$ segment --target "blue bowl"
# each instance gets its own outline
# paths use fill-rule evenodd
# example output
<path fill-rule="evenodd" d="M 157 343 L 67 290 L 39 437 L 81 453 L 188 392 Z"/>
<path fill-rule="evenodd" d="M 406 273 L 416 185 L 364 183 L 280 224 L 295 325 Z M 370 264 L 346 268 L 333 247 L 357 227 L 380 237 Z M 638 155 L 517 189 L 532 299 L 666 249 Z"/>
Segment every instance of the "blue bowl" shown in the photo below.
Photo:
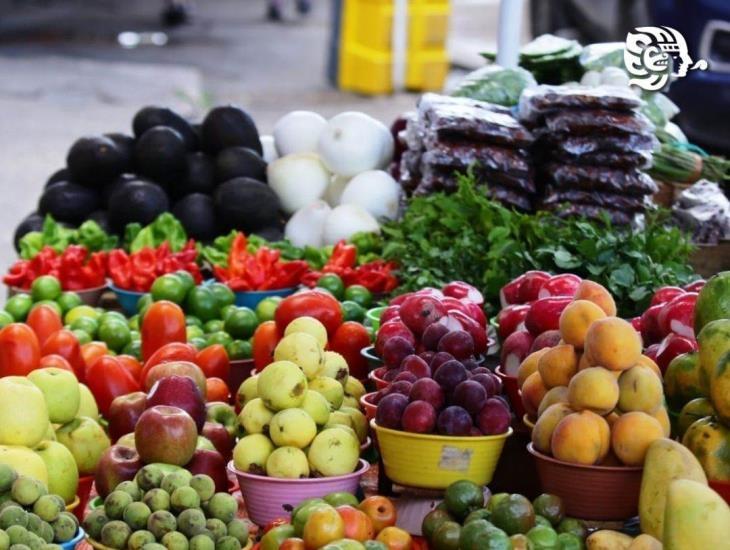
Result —
<path fill-rule="evenodd" d="M 260 302 L 266 298 L 275 296 L 284 298 L 293 294 L 296 290 L 296 288 L 286 288 L 284 289 L 261 291 L 245 291 L 235 292 L 235 304 L 240 307 L 246 307 L 253 310 Z"/>
<path fill-rule="evenodd" d="M 112 284 L 110 287 L 115 294 L 120 305 L 124 313 L 128 316 L 134 316 L 137 312 L 137 303 L 140 297 L 146 294 L 142 292 L 132 291 L 121 289 Z"/>
<path fill-rule="evenodd" d="M 75 549 L 80 542 L 85 538 L 85 532 L 80 526 L 76 535 L 73 539 L 59 545 L 64 549 L 62 550 L 71 550 Z"/>

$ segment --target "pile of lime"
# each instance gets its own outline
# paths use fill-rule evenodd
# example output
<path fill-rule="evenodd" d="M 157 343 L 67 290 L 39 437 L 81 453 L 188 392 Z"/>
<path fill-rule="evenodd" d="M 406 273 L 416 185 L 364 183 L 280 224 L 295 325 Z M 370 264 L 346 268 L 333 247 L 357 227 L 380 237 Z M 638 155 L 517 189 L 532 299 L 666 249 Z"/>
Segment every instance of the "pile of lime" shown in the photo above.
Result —
<path fill-rule="evenodd" d="M 494 549 L 533 548 L 543 550 L 580 550 L 584 548 L 587 534 L 586 526 L 579 520 L 565 517 L 562 501 L 557 495 L 541 494 L 532 502 L 521 494 L 495 493 L 485 504 L 483 488 L 465 479 L 452 484 L 447 488 L 443 502 L 425 516 L 422 525 L 422 532 L 434 550 L 443 550 L 457 548 L 487 548 Z"/>
<path fill-rule="evenodd" d="M 71 309 L 82 304 L 82 299 L 76 292 L 70 291 L 64 292 L 58 279 L 50 275 L 44 275 L 35 279 L 28 293 L 18 293 L 8 299 L 5 305 L 4 310 L 0 311 L 0 328 L 12 322 L 24 322 L 33 306 L 40 304 L 45 304 L 51 306 L 62 316 Z"/>
<path fill-rule="evenodd" d="M 36 479 L 20 475 L 12 468 L 5 464 L 0 464 L 0 536 L 0 548 L 5 549 L 12 548 L 16 550 L 45 550 L 60 549 L 60 545 L 73 539 L 77 536 L 79 529 L 78 521 L 74 515 L 66 511 L 64 500 L 60 496 L 48 493 L 44 485 Z"/>
<path fill-rule="evenodd" d="M 352 285 L 346 287 L 342 278 L 332 273 L 328 273 L 321 276 L 316 283 L 317 288 L 325 290 L 334 296 L 341 304 L 344 321 L 352 321 L 363 322 L 367 309 L 371 307 L 373 302 L 373 298 L 372 294 L 365 286 L 356 284 Z"/>
<path fill-rule="evenodd" d="M 83 522 L 83 527 L 91 539 L 109 548 L 121 550 L 239 550 L 249 544 L 249 523 L 237 518 L 238 504 L 234 497 L 224 492 L 216 493 L 213 479 L 203 474 L 193 475 L 185 469 L 165 474 L 157 465 L 147 465 L 138 472 L 134 480 L 122 482 L 106 497 L 102 506 L 91 511 Z"/>

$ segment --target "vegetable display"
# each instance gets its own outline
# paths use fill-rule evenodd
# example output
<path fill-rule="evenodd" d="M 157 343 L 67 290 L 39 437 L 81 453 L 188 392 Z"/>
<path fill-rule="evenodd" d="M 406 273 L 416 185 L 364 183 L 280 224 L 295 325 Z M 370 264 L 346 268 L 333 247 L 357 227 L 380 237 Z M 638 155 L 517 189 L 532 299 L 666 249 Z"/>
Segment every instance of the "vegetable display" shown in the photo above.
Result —
<path fill-rule="evenodd" d="M 164 274 L 183 270 L 191 274 L 195 281 L 199 283 L 202 279 L 199 268 L 196 262 L 197 252 L 194 241 L 190 240 L 179 252 L 173 252 L 167 240 L 155 249 L 146 247 L 131 253 L 118 249 L 111 251 L 108 258 L 108 267 L 109 275 L 114 285 L 121 289 L 139 292 L 147 292 L 157 277 Z"/>
<path fill-rule="evenodd" d="M 107 254 L 103 252 L 90 253 L 83 245 L 68 245 L 60 253 L 50 246 L 45 246 L 29 260 L 23 259 L 16 261 L 3 278 L 3 282 L 7 285 L 28 290 L 34 281 L 40 277 L 46 275 L 55 277 L 60 283 L 63 290 L 83 290 L 101 287 L 106 284 L 107 264 Z"/>

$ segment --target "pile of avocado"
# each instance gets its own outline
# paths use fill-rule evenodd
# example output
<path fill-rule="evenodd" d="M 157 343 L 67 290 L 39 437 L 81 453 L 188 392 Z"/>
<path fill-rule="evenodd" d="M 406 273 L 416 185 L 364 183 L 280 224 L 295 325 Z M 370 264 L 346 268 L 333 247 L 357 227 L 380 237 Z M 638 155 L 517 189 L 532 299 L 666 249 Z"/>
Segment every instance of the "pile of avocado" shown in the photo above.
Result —
<path fill-rule="evenodd" d="M 485 548 L 503 550 L 538 548 L 544 550 L 582 550 L 588 533 L 584 524 L 578 520 L 565 517 L 561 499 L 554 495 L 542 494 L 532 502 L 522 495 L 502 493 L 492 495 L 485 504 L 483 488 L 465 479 L 452 484 L 446 489 L 443 502 L 425 516 L 422 525 L 422 533 L 434 550 L 476 550 Z"/>
<path fill-rule="evenodd" d="M 221 106 L 211 109 L 200 124 L 193 124 L 168 108 L 148 106 L 136 113 L 132 122 L 133 136 L 117 133 L 83 137 L 74 142 L 67 154 L 65 167 L 51 175 L 39 200 L 37 210 L 26 217 L 16 229 L 16 237 L 41 229 L 44 216 L 49 213 L 59 222 L 74 227 L 89 219 L 95 220 L 106 232 L 121 234 L 128 223 L 150 224 L 163 211 L 171 211 L 183 224 L 190 237 L 206 242 L 233 229 L 275 238 L 281 238 L 282 223 L 278 197 L 266 183 L 266 164 L 256 125 L 248 113 L 236 106 Z"/>
<path fill-rule="evenodd" d="M 18 475 L 14 469 L 5 464 L 0 464 L 0 530 L 0 548 L 6 550 L 10 548 L 17 550 L 60 550 L 62 544 L 75 538 L 78 534 L 79 524 L 75 516 L 66 510 L 64 500 L 58 495 L 49 494 L 43 484 L 32 478 Z"/>

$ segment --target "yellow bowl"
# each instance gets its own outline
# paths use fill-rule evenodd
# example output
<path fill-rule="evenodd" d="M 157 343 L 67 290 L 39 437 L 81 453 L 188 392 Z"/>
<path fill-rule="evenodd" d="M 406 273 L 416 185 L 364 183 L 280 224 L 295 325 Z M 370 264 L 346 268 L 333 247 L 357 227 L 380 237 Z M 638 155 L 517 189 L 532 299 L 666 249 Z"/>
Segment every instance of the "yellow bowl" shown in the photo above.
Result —
<path fill-rule="evenodd" d="M 66 511 L 71 512 L 72 512 L 77 508 L 80 503 L 80 498 L 77 496 L 75 496 L 74 500 L 66 506 Z"/>
<path fill-rule="evenodd" d="M 454 482 L 466 479 L 480 485 L 487 485 L 491 480 L 506 439 L 513 433 L 511 428 L 504 434 L 490 436 L 460 437 L 404 432 L 381 427 L 371 420 L 371 426 L 376 434 L 376 439 L 387 477 L 397 484 L 413 487 L 435 489 L 444 489 Z"/>

